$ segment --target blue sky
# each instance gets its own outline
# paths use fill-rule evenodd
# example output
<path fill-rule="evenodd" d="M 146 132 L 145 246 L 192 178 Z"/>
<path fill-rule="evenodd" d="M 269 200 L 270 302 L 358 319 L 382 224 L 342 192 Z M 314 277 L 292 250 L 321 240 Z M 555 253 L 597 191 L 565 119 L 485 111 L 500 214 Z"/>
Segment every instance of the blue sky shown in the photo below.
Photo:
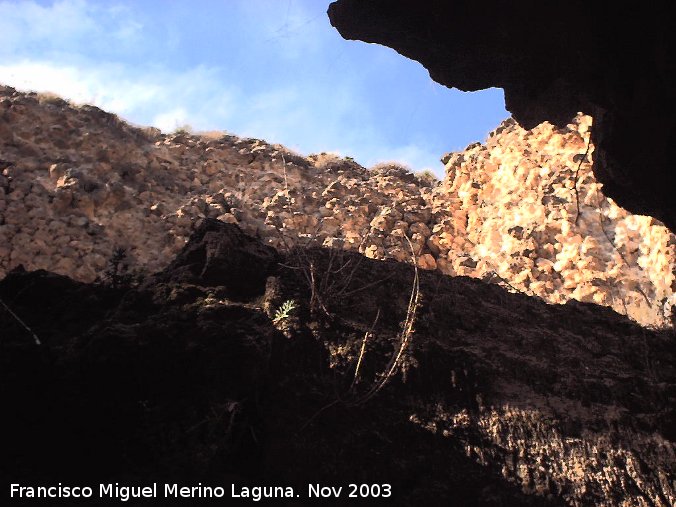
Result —
<path fill-rule="evenodd" d="M 441 155 L 481 140 L 507 116 L 502 90 L 494 89 L 470 94 L 436 85 L 421 65 L 402 57 L 389 48 L 342 39 L 325 16 L 330 0 L 246 0 L 194 1 L 114 0 L 0 1 L 0 82 L 24 90 L 52 91 L 80 103 L 93 103 L 139 125 L 154 125 L 167 132 L 188 123 L 195 130 L 220 130 L 282 144 L 303 154 L 325 151 L 353 157 L 365 166 L 392 159 L 408 164 L 414 170 L 431 169 L 442 176 Z"/>

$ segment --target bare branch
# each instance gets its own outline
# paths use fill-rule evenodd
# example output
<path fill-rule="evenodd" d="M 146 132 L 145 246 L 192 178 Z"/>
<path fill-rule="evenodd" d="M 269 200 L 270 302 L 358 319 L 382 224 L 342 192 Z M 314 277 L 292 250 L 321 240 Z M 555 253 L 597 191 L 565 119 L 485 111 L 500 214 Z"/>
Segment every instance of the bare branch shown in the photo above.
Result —
<path fill-rule="evenodd" d="M 17 314 L 13 312 L 5 302 L 0 298 L 0 304 L 6 309 L 8 313 L 13 316 L 15 320 L 21 324 L 32 336 L 34 340 L 36 345 L 40 345 L 42 344 L 40 340 L 36 334 L 32 330 L 23 320 L 19 318 Z"/>

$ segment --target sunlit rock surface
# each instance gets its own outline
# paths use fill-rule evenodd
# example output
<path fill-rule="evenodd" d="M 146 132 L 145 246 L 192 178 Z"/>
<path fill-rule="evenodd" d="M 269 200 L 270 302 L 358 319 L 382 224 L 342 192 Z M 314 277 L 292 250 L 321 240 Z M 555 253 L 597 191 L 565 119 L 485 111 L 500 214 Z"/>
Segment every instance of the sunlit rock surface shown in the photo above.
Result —
<path fill-rule="evenodd" d="M 562 130 L 545 123 L 527 131 L 508 119 L 482 144 L 471 145 L 465 151 L 445 155 L 446 178 L 438 185 L 390 163 L 369 171 L 352 160 L 326 154 L 302 157 L 281 146 L 220 133 L 193 135 L 184 131 L 166 135 L 153 128 L 136 128 L 93 106 L 75 106 L 53 96 L 22 93 L 3 86 L 0 97 L 0 276 L 21 264 L 27 269 L 46 269 L 87 282 L 102 276 L 116 247 L 125 249 L 130 268 L 150 273 L 168 266 L 203 216 L 239 224 L 243 230 L 278 248 L 311 244 L 358 251 L 374 259 L 415 260 L 422 269 L 481 278 L 558 304 L 573 299 L 608 306 L 644 324 L 666 326 L 675 300 L 675 237 L 660 223 L 649 217 L 631 215 L 604 196 L 590 169 L 595 147 L 588 145 L 590 119 L 582 115 Z"/>

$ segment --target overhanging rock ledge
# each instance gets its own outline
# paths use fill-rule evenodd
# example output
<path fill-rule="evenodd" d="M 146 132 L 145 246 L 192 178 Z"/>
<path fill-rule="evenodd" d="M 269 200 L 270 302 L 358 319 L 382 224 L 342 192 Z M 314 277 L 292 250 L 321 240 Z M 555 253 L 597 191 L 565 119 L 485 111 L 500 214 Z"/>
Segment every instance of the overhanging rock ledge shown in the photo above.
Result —
<path fill-rule="evenodd" d="M 604 193 L 632 212 L 652 216 L 664 222 L 672 231 L 676 230 L 676 206 L 673 164 L 671 152 L 676 140 L 675 29 L 669 1 L 635 3 L 626 8 L 600 2 L 569 1 L 565 3 L 526 1 L 512 2 L 455 0 L 451 1 L 429 0 L 339 0 L 329 5 L 328 16 L 343 38 L 387 45 L 406 57 L 419 61 L 436 82 L 468 92 L 497 86 L 504 89 L 507 108 L 524 128 L 531 128 L 546 120 L 563 128 L 579 110 L 595 117 L 591 136 L 595 146 L 594 174 L 604 185 Z"/>

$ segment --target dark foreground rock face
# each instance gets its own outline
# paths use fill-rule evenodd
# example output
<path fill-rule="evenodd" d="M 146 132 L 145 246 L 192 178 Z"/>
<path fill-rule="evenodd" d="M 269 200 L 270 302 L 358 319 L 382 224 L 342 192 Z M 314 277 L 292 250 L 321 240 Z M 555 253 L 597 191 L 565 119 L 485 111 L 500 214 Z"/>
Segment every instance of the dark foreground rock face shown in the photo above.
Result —
<path fill-rule="evenodd" d="M 671 152 L 676 136 L 676 86 L 673 69 L 676 41 L 672 2 L 633 3 L 627 10 L 601 2 L 569 1 L 565 3 L 530 1 L 508 2 L 495 1 L 441 0 L 340 0 L 330 4 L 329 15 L 331 22 L 345 38 L 387 45 L 407 57 L 419 61 L 438 83 L 468 91 L 497 87 L 504 88 L 506 107 L 527 130 L 546 120 L 563 128 L 579 110 L 595 117 L 592 137 L 595 147 L 594 174 L 604 185 L 604 193 L 634 213 L 654 216 L 664 222 L 672 231 L 676 230 L 676 182 L 672 168 Z"/>
<path fill-rule="evenodd" d="M 197 283 L 206 287 L 221 287 L 226 297 L 237 300 L 247 299 L 260 294 L 264 291 L 267 278 L 276 267 L 279 260 L 275 249 L 260 242 L 244 234 L 238 226 L 207 218 L 203 220 L 193 233 L 191 240 L 168 267 L 154 277 L 154 282 L 170 281 L 177 283 Z"/>
<path fill-rule="evenodd" d="M 427 272 L 420 274 L 420 297 L 405 352 L 397 354 L 415 275 L 410 266 L 327 250 L 294 250 L 272 264 L 272 254 L 232 226 L 212 222 L 202 225 L 171 267 L 139 287 L 115 288 L 80 283 L 51 273 L 14 270 L 0 284 L 0 298 L 44 341 L 41 347 L 6 310 L 0 311 L 0 401 L 4 409 L 0 424 L 0 474 L 5 492 L 9 482 L 74 484 L 176 482 L 185 484 L 293 485 L 301 498 L 261 502 L 265 505 L 318 505 L 306 496 L 308 482 L 345 487 L 350 483 L 391 483 L 393 494 L 381 505 L 674 505 L 676 469 L 674 457 L 676 377 L 673 334 L 647 331 L 605 308 L 581 304 L 553 305 L 468 278 L 450 278 Z M 241 273 L 249 273 L 254 283 L 243 293 L 232 292 Z M 207 259 L 224 264 L 217 277 L 203 278 Z M 200 500 L 168 499 L 162 505 L 201 505 Z M 282 317 L 279 307 L 291 300 L 295 308 Z M 227 267 L 228 259 L 237 259 L 236 271 Z M 263 286 L 257 273 L 268 276 Z"/>

